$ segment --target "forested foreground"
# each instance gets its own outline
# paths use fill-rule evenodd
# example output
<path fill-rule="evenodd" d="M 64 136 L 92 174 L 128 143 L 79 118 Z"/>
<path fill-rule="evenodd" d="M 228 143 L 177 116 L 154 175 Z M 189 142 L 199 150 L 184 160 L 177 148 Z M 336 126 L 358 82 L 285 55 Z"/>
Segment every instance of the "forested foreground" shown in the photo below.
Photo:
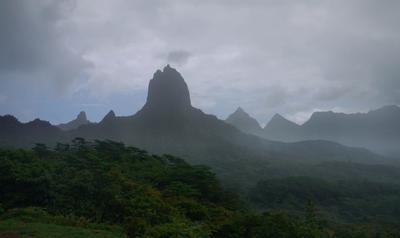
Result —
<path fill-rule="evenodd" d="M 14 149 L 0 149 L 0 236 L 19 237 L 190 237 L 213 237 L 217 238 L 242 237 L 266 237 L 286 238 L 307 237 L 311 238 L 340 237 L 400 237 L 400 230 L 396 227 L 399 216 L 399 210 L 391 210 L 399 200 L 399 193 L 396 187 L 369 185 L 363 190 L 357 185 L 351 186 L 320 181 L 308 180 L 303 188 L 290 180 L 274 180 L 260 182 L 252 191 L 249 198 L 260 210 L 250 208 L 235 195 L 224 190 L 212 172 L 205 166 L 191 166 L 181 159 L 168 155 L 160 156 L 152 155 L 142 150 L 112 141 L 100 141 L 90 142 L 77 138 L 69 144 L 58 144 L 54 149 L 38 143 L 32 150 Z M 389 219 L 362 219 L 363 217 L 373 218 L 374 209 L 369 206 L 391 202 L 381 214 Z M 347 212 L 356 216 L 355 209 L 359 209 L 363 216 L 339 218 L 331 217 L 326 218 L 325 213 L 334 214 L 331 210 L 337 209 L 342 214 Z M 376 195 L 373 200 L 361 199 L 362 195 L 371 196 Z M 354 209 L 353 203 L 359 204 Z"/>

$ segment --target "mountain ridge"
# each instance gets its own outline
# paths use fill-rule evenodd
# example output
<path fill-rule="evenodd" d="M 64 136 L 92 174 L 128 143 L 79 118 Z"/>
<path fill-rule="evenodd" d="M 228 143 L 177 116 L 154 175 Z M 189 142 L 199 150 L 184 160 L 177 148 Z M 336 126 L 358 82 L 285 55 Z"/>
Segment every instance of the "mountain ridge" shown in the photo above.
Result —
<path fill-rule="evenodd" d="M 344 145 L 358 147 L 363 147 L 384 155 L 395 157 L 400 157 L 400 148 L 397 147 L 400 142 L 400 107 L 396 105 L 388 105 L 363 113 L 345 113 L 329 111 L 318 111 L 313 113 L 307 121 L 300 125 L 288 120 L 279 114 L 275 114 L 263 129 L 262 133 L 247 131 L 249 133 L 255 134 L 267 139 L 286 142 L 295 142 L 307 140 L 328 140 L 340 143 Z"/>
<path fill-rule="evenodd" d="M 131 116 L 119 117 L 112 110 L 98 123 L 85 124 L 71 131 L 62 131 L 57 127 L 49 125 L 47 127 L 58 129 L 60 135 L 44 134 L 50 143 L 69 141 L 74 138 L 79 137 L 89 140 L 113 140 L 144 149 L 156 154 L 170 154 L 182 157 L 194 164 L 204 164 L 211 167 L 221 178 L 232 183 L 254 183 L 264 176 L 267 171 L 278 170 L 274 173 L 284 173 L 277 171 L 286 170 L 290 171 L 297 170 L 300 164 L 314 164 L 326 161 L 351 161 L 363 163 L 385 163 L 384 158 L 367 151 L 356 148 L 352 148 L 324 141 L 315 141 L 311 143 L 292 144 L 272 141 L 242 132 L 238 129 L 213 115 L 207 114 L 191 105 L 189 90 L 182 76 L 173 68 L 166 66 L 163 71 L 157 70 L 149 82 L 149 90 L 147 100 L 143 107 L 136 113 Z M 0 141 L 9 139 L 0 132 Z M 278 165 L 283 163 L 288 163 L 284 168 Z M 251 184 L 241 184 L 247 188 Z M 320 151 L 321 147 L 326 149 Z"/>

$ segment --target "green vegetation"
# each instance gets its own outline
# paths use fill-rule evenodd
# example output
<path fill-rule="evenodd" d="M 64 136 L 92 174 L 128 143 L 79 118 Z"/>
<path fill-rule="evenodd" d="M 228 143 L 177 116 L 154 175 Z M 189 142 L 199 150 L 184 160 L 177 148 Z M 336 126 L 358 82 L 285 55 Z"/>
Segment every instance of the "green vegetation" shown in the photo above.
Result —
<path fill-rule="evenodd" d="M 89 223 L 86 219 L 69 216 L 54 216 L 50 215 L 42 209 L 38 208 L 23 208 L 19 209 L 12 209 L 1 216 L 0 225 L 0 237 L 29 237 L 52 238 L 68 238 L 72 237 L 81 238 L 120 238 L 125 237 L 122 229 L 115 226 L 95 224 Z"/>
<path fill-rule="evenodd" d="M 26 237 L 123 237 L 162 238 L 173 237 L 204 238 L 202 237 L 227 238 L 231 237 L 286 238 L 307 237 L 312 238 L 339 237 L 399 237 L 394 225 L 369 221 L 347 224 L 323 220 L 318 211 L 320 207 L 319 196 L 308 196 L 321 193 L 333 197 L 331 204 L 340 199 L 347 201 L 341 193 L 337 193 L 342 187 L 335 187 L 332 192 L 332 184 L 313 180 L 299 189 L 307 195 L 295 199 L 295 209 L 283 209 L 274 199 L 285 199 L 285 194 L 290 193 L 290 189 L 284 192 L 279 190 L 288 183 L 280 181 L 271 183 L 262 182 L 254 189 L 251 197 L 253 202 L 269 210 L 263 213 L 253 211 L 245 206 L 235 195 L 223 190 L 214 174 L 205 166 L 191 166 L 183 160 L 169 155 L 158 156 L 149 154 L 145 151 L 119 143 L 110 141 L 102 141 L 88 142 L 78 137 L 69 144 L 59 144 L 52 150 L 41 144 L 36 145 L 32 150 L 18 149 L 0 149 L 0 235 L 5 234 Z M 367 193 L 382 192 L 386 199 L 393 198 L 392 202 L 397 203 L 396 197 L 398 191 L 396 187 L 381 188 L 371 185 L 372 190 L 366 189 Z M 360 186 L 342 186 L 348 188 L 343 193 L 358 193 L 365 190 L 351 190 Z M 398 219 L 396 212 L 383 214 Z M 314 183 L 313 190 L 307 190 L 308 186 Z M 316 207 L 308 200 L 316 200 Z M 347 203 L 336 203 L 340 206 Z"/>
<path fill-rule="evenodd" d="M 308 177 L 288 177 L 290 178 L 265 180 L 259 182 L 255 188 L 251 191 L 250 196 L 252 203 L 263 209 L 276 209 L 292 211 L 301 211 L 308 201 L 312 201 L 315 205 L 328 219 L 346 222 L 378 222 L 399 224 L 400 218 L 400 185 L 394 184 L 373 182 L 366 180 L 341 180 L 331 181 Z"/>

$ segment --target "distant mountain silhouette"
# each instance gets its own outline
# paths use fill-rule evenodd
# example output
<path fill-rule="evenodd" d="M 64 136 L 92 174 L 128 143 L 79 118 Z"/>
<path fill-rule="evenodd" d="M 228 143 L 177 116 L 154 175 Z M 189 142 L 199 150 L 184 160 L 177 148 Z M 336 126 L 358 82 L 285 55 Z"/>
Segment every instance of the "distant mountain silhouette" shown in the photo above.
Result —
<path fill-rule="evenodd" d="M 230 124 L 234 126 L 243 132 L 257 135 L 260 134 L 262 129 L 257 120 L 253 118 L 246 112 L 240 107 L 238 107 L 236 111 L 230 115 L 228 117 L 225 121 Z"/>
<path fill-rule="evenodd" d="M 147 100 L 144 106 L 135 115 L 123 117 L 116 116 L 111 111 L 100 123 L 85 125 L 72 132 L 72 138 L 77 136 L 92 139 L 110 139 L 120 141 L 146 149 L 154 153 L 168 153 L 182 156 L 193 163 L 199 163 L 211 166 L 220 174 L 234 174 L 238 176 L 249 176 L 249 173 L 253 173 L 255 166 L 259 169 L 269 164 L 264 161 L 273 160 L 294 160 L 298 162 L 325 161 L 333 160 L 371 162 L 379 162 L 383 159 L 365 150 L 344 147 L 338 144 L 325 141 L 317 141 L 300 144 L 290 144 L 270 141 L 245 133 L 212 115 L 206 114 L 191 105 L 190 94 L 186 83 L 180 73 L 168 65 L 162 70 L 157 70 L 149 83 Z M 326 150 L 317 149 L 321 147 Z"/>
<path fill-rule="evenodd" d="M 348 145 L 355 146 L 361 146 L 385 154 L 396 156 L 400 156 L 400 107 L 393 105 L 380 108 L 376 110 L 369 111 L 368 113 L 361 113 L 349 114 L 329 112 L 316 112 L 311 117 L 302 127 L 303 127 L 302 137 L 308 139 L 327 139 Z"/>
<path fill-rule="evenodd" d="M 27 123 L 22 123 L 17 120 L 14 116 L 8 115 L 0 116 L 0 145 L 10 147 L 20 147 L 31 146 L 37 143 L 53 144 L 54 140 L 60 141 L 65 140 L 65 136 L 60 129 L 52 125 L 47 121 L 36 119 Z"/>
<path fill-rule="evenodd" d="M 350 146 L 364 147 L 379 153 L 396 157 L 400 157 L 400 107 L 393 105 L 380 108 L 376 110 L 372 110 L 367 113 L 355 113 L 351 114 L 337 113 L 331 111 L 323 112 L 317 112 L 313 113 L 309 120 L 300 126 L 281 117 L 275 116 L 267 125 L 264 129 L 262 136 L 268 139 L 288 142 L 292 142 L 306 140 L 328 140 L 333 141 Z"/>
<path fill-rule="evenodd" d="M 263 135 L 269 138 L 269 139 L 281 141 L 294 141 L 299 140 L 299 135 L 301 128 L 299 125 L 293 122 L 288 120 L 279 114 L 275 114 L 272 118 L 266 125 L 263 129 L 262 135 Z"/>
<path fill-rule="evenodd" d="M 81 111 L 75 119 L 67 123 L 63 123 L 56 126 L 65 131 L 67 131 L 71 130 L 76 129 L 81 126 L 84 125 L 91 123 L 87 118 L 86 113 L 83 111 Z"/>
<path fill-rule="evenodd" d="M 383 158 L 363 149 L 351 148 L 327 141 L 314 141 L 298 143 L 289 143 L 275 142 L 245 133 L 215 116 L 206 114 L 191 105 L 188 87 L 180 73 L 168 65 L 162 70 L 157 70 L 149 84 L 147 100 L 142 109 L 132 116 L 116 116 L 112 110 L 98 123 L 93 123 L 82 125 L 76 129 L 63 132 L 58 128 L 49 124 L 42 125 L 44 133 L 39 129 L 32 133 L 40 135 L 50 141 L 67 140 L 77 137 L 82 137 L 89 140 L 96 139 L 107 139 L 124 142 L 124 143 L 148 150 L 153 153 L 166 153 L 180 156 L 195 164 L 204 164 L 212 167 L 219 176 L 234 184 L 238 182 L 253 183 L 264 176 L 266 172 L 278 175 L 283 174 L 282 170 L 292 171 L 301 167 L 300 164 L 313 164 L 325 161 L 349 161 L 367 163 L 383 163 Z M 12 131 L 7 134 L 0 130 L 0 136 L 5 142 L 14 131 L 17 136 L 7 142 L 18 141 L 20 135 L 29 135 L 29 133 L 19 133 L 18 131 L 25 131 L 24 126 L 18 123 L 14 126 L 10 125 L 14 119 L 6 118 L 0 125 Z M 41 139 L 33 136 L 33 141 Z"/>
<path fill-rule="evenodd" d="M 200 110 L 192 107 L 188 88 L 182 76 L 174 69 L 167 65 L 162 71 L 157 69 L 149 83 L 148 94 L 145 105 L 133 116 L 123 117 L 118 117 L 111 111 L 102 121 L 97 124 L 83 126 L 77 130 L 73 131 L 73 135 L 91 138 L 105 138 L 119 140 L 157 152 L 163 152 L 180 151 L 183 153 L 187 153 L 186 147 L 202 147 L 204 143 L 211 144 L 213 140 L 220 140 L 225 137 L 231 138 L 240 137 L 240 132 L 236 129 L 213 116 L 205 114 Z"/>
<path fill-rule="evenodd" d="M 112 123 L 116 120 L 116 116 L 114 111 L 112 110 L 110 110 L 104 117 L 100 122 L 102 124 L 108 124 Z"/>

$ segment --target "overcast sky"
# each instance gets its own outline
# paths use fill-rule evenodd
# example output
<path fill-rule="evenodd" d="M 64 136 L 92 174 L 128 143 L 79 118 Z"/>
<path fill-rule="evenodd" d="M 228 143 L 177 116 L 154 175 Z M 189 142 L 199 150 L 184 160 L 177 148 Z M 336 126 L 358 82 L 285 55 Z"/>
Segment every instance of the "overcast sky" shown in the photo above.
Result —
<path fill-rule="evenodd" d="M 154 72 L 168 63 L 180 71 L 190 88 L 193 105 L 208 113 L 214 114 L 223 119 L 240 106 L 264 124 L 277 112 L 301 124 L 315 110 L 330 110 L 346 112 L 366 111 L 388 104 L 400 104 L 400 1 L 394 0 L 294 0 L 290 1 L 284 0 L 167 0 L 79 0 L 74 1 L 22 0 L 1 0 L 0 6 L 0 115 L 13 114 L 24 122 L 38 117 L 57 123 L 71 120 L 80 110 L 85 110 L 92 121 L 99 121 L 111 108 L 119 115 L 132 115 L 145 103 L 148 83 Z"/>

